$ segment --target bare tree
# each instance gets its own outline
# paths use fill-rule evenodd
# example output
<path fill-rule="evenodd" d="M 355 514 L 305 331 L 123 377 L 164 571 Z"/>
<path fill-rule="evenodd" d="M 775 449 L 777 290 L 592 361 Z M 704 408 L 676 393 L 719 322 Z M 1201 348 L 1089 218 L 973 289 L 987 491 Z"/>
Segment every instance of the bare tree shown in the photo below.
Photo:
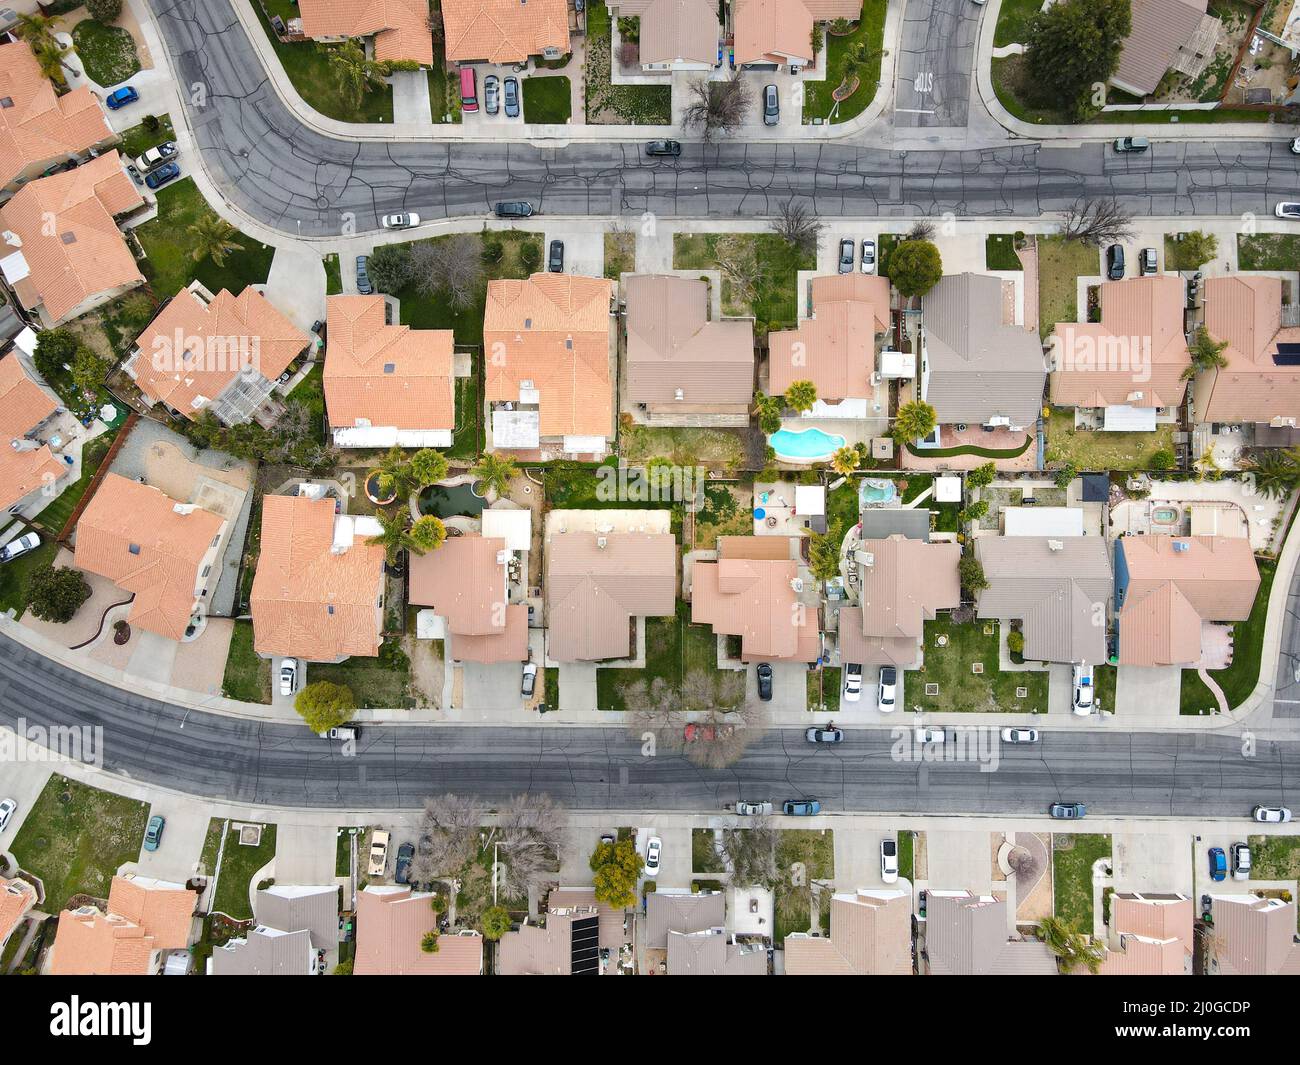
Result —
<path fill-rule="evenodd" d="M 721 835 L 721 854 L 731 871 L 730 882 L 737 886 L 774 886 L 777 878 L 776 857 L 778 834 L 769 818 L 759 817 L 745 818 L 743 822 L 723 829 Z"/>
<path fill-rule="evenodd" d="M 733 286 L 735 298 L 741 302 L 750 302 L 754 298 L 761 273 L 761 268 L 754 253 L 752 243 L 743 241 L 736 233 L 718 236 L 714 243 L 715 259 L 723 276 Z"/>
<path fill-rule="evenodd" d="M 1116 199 L 1089 199 L 1080 197 L 1064 212 L 1061 233 L 1066 240 L 1079 242 L 1092 247 L 1129 240 L 1133 235 L 1131 211 L 1120 205 Z"/>
<path fill-rule="evenodd" d="M 686 129 L 698 131 L 706 144 L 710 144 L 719 136 L 728 136 L 743 124 L 748 113 L 751 95 L 741 80 L 733 77 L 722 81 L 710 81 L 706 78 L 698 78 L 691 82 L 688 89 L 688 102 L 683 114 L 683 124 Z"/>
<path fill-rule="evenodd" d="M 507 801 L 498 814 L 497 841 L 499 845 L 498 891 L 506 897 L 519 898 L 527 895 L 530 883 L 540 874 L 558 872 L 560 855 L 567 838 L 567 817 L 563 808 L 546 793 L 520 794 Z"/>
<path fill-rule="evenodd" d="M 430 296 L 439 292 L 446 292 L 450 302 L 455 308 L 464 308 L 473 303 L 483 283 L 484 274 L 482 237 L 478 234 L 466 233 L 411 245 L 411 274 L 417 288 L 423 295 Z"/>
<path fill-rule="evenodd" d="M 805 254 L 814 254 L 820 245 L 823 227 L 809 203 L 805 201 L 796 201 L 791 197 L 779 205 L 777 218 L 772 223 L 772 231 L 793 248 Z"/>
<path fill-rule="evenodd" d="M 734 711 L 719 706 L 710 709 L 703 723 L 696 721 L 697 731 L 693 740 L 685 742 L 684 748 L 687 759 L 697 766 L 710 769 L 723 769 L 738 762 L 748 747 L 762 737 L 765 732 L 763 710 L 755 703 L 746 703 Z"/>
<path fill-rule="evenodd" d="M 923 218 L 916 221 L 908 233 L 906 239 L 911 240 L 932 241 L 935 235 L 936 230 L 933 221 Z"/>
<path fill-rule="evenodd" d="M 472 859 L 479 842 L 479 832 L 485 816 L 485 808 L 473 797 L 449 793 L 439 796 L 426 798 L 420 825 L 420 836 L 412 866 L 412 879 L 418 882 L 428 882 L 442 876 L 456 873 Z"/>

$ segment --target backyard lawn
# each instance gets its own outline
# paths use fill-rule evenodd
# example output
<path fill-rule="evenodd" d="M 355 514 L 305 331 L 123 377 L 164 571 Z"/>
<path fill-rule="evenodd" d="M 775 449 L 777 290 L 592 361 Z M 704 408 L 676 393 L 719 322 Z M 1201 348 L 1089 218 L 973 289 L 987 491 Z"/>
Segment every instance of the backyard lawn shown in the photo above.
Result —
<path fill-rule="evenodd" d="M 835 123 L 845 122 L 860 115 L 874 101 L 880 77 L 885 16 L 887 5 L 886 0 L 865 0 L 859 21 L 851 33 L 842 36 L 829 32 L 825 33 L 825 47 L 818 61 L 827 64 L 825 81 L 809 81 L 804 83 L 805 98 L 803 108 L 803 118 L 806 123 L 817 117 Z M 866 47 L 866 61 L 861 63 L 856 76 L 860 79 L 859 86 L 853 95 L 842 101 L 833 118 L 829 117 L 834 103 L 832 93 L 842 82 L 846 58 Z"/>
<path fill-rule="evenodd" d="M 1154 432 L 1112 432 L 1075 429 L 1073 408 L 1052 408 L 1046 427 L 1045 461 L 1049 466 L 1073 464 L 1079 471 L 1150 470 L 1152 457 L 1158 452 L 1167 450 L 1172 456 L 1174 425 L 1158 424 Z"/>
<path fill-rule="evenodd" d="M 125 81 L 142 68 L 131 33 L 122 27 L 105 25 L 92 17 L 75 24 L 71 32 L 76 52 L 82 61 L 86 76 L 100 86 L 108 88 Z"/>
<path fill-rule="evenodd" d="M 56 774 L 49 779 L 26 818 L 11 847 L 22 868 L 43 880 L 46 896 L 42 910 L 55 915 L 64 908 L 70 898 L 81 893 L 100 900 L 107 897 L 111 881 L 120 866 L 139 858 L 148 816 L 148 804 L 86 786 Z"/>
<path fill-rule="evenodd" d="M 522 84 L 523 106 L 523 119 L 528 123 L 566 124 L 571 116 L 571 82 L 567 76 L 556 75 L 544 77 L 526 78 Z"/>
<path fill-rule="evenodd" d="M 1225 669 L 1210 671 L 1210 676 L 1221 689 L 1230 708 L 1236 708 L 1252 693 L 1260 678 L 1260 667 L 1269 596 L 1276 568 L 1275 561 L 1256 558 L 1261 581 L 1249 619 L 1233 626 L 1233 663 Z M 1196 715 L 1206 713 L 1218 703 L 1194 669 L 1183 669 L 1180 708 L 1181 714 Z"/>
<path fill-rule="evenodd" d="M 924 622 L 924 667 L 909 674 L 904 687 L 908 708 L 936 712 L 1048 712 L 1048 674 L 1042 671 L 1004 672 L 999 670 L 997 623 L 980 621 L 956 625 L 946 618 Z M 926 695 L 926 685 L 938 684 L 938 695 Z M 947 636 L 947 646 L 938 646 L 939 636 Z M 982 672 L 974 673 L 971 666 L 976 663 L 982 664 Z M 1016 694 L 1019 687 L 1027 688 L 1026 696 Z M 994 630 L 985 634 L 986 625 Z"/>
<path fill-rule="evenodd" d="M 1300 261 L 1300 234 L 1279 233 L 1244 235 L 1238 235 L 1238 269 L 1243 270 L 1292 271 Z"/>
<path fill-rule="evenodd" d="M 735 261 L 740 274 L 735 277 L 723 273 L 723 315 L 739 317 L 754 316 L 756 333 L 791 327 L 796 323 L 798 310 L 797 271 L 815 269 L 815 255 L 800 253 L 777 235 L 770 233 L 746 234 L 679 234 L 674 235 L 674 268 L 682 270 L 718 269 L 718 242 L 727 242 L 724 246 Z"/>
<path fill-rule="evenodd" d="M 746 456 L 745 429 L 729 429 L 661 427 L 634 425 L 620 430 L 619 453 L 631 467 L 641 465 L 656 457 L 669 458 L 674 465 L 686 467 L 704 466 L 731 473 L 741 468 Z"/>
<path fill-rule="evenodd" d="M 240 843 L 240 836 L 234 824 L 214 817 L 210 822 L 202 855 L 204 864 L 210 873 L 215 869 L 223 832 L 228 827 L 215 896 L 210 903 L 210 911 L 224 914 L 236 920 L 250 920 L 254 917 L 249 898 L 249 887 L 253 877 L 275 857 L 277 828 L 274 824 L 263 825 L 259 844 L 255 846 Z"/>
<path fill-rule="evenodd" d="M 1039 279 L 1040 335 L 1047 337 L 1057 322 L 1078 322 L 1077 279 L 1081 276 L 1096 276 L 1100 274 L 1099 250 L 1077 242 L 1066 241 L 1058 236 L 1038 238 Z"/>
<path fill-rule="evenodd" d="M 1111 854 L 1112 846 L 1110 836 L 1101 834 L 1073 834 L 1069 835 L 1053 835 L 1053 878 L 1056 916 L 1071 925 L 1076 931 L 1091 935 L 1093 930 L 1093 900 L 1092 867 L 1094 862 Z M 1063 842 L 1068 844 L 1068 849 L 1058 849 Z"/>
<path fill-rule="evenodd" d="M 53 537 L 57 537 L 88 488 L 90 483 L 116 437 L 117 433 L 111 430 L 94 438 L 83 445 L 82 458 L 82 472 L 78 480 L 67 486 L 64 490 L 36 515 L 33 521 Z"/>
<path fill-rule="evenodd" d="M 223 681 L 223 697 L 248 702 L 269 704 L 271 700 L 271 672 L 270 661 L 259 656 L 253 651 L 253 626 L 251 621 L 236 620 L 234 624 Z"/>

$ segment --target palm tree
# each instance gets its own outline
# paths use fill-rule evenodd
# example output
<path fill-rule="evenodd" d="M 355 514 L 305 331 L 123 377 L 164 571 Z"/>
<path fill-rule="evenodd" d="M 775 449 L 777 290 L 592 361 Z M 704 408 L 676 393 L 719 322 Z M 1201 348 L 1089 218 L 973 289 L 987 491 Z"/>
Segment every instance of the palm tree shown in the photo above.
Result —
<path fill-rule="evenodd" d="M 1227 342 L 1217 342 L 1203 325 L 1198 330 L 1194 342 L 1189 348 L 1191 364 L 1183 371 L 1182 380 L 1191 380 L 1199 373 L 1212 369 L 1220 369 L 1229 365 L 1222 353 L 1227 346 Z"/>
<path fill-rule="evenodd" d="M 32 49 L 41 74 L 57 88 L 66 87 L 67 82 L 63 64 L 64 52 L 60 45 L 52 38 L 44 38 L 32 43 Z"/>
<path fill-rule="evenodd" d="M 396 496 L 406 496 L 415 488 L 417 479 L 400 446 L 393 445 L 378 465 L 377 486 L 380 498 L 387 499 Z"/>
<path fill-rule="evenodd" d="M 514 460 L 508 456 L 487 452 L 471 470 L 471 473 L 484 483 L 485 489 L 499 497 L 507 494 L 511 483 L 518 473 L 518 467 Z"/>
<path fill-rule="evenodd" d="M 235 239 L 239 232 L 230 223 L 215 214 L 209 213 L 202 216 L 188 227 L 187 233 L 192 245 L 191 258 L 197 262 L 209 257 L 217 267 L 224 266 L 227 256 L 234 251 L 243 250 L 244 246 Z"/>
<path fill-rule="evenodd" d="M 329 64 L 335 73 L 342 93 L 355 105 L 359 105 L 364 94 L 370 87 L 380 85 L 389 71 L 386 64 L 376 62 L 367 58 L 363 47 L 353 40 L 349 40 L 328 50 Z"/>
<path fill-rule="evenodd" d="M 835 472 L 846 476 L 856 470 L 860 461 L 860 455 L 856 447 L 850 446 L 844 446 L 835 451 L 831 459 L 831 466 Z"/>
<path fill-rule="evenodd" d="M 432 515 L 425 515 L 418 519 L 411 528 L 409 533 L 410 547 L 417 554 L 422 554 L 439 549 L 446 540 L 447 532 L 445 525 L 439 517 Z"/>
<path fill-rule="evenodd" d="M 38 13 L 18 14 L 17 33 L 35 49 L 38 44 L 48 41 L 53 42 L 53 30 L 63 19 L 59 16 L 45 16 Z"/>
<path fill-rule="evenodd" d="M 817 400 L 817 392 L 815 384 L 808 380 L 793 381 L 785 390 L 785 403 L 792 409 L 801 413 L 811 409 Z"/>
<path fill-rule="evenodd" d="M 895 422 L 895 438 L 901 441 L 913 441 L 927 437 L 932 433 L 937 423 L 937 416 L 933 407 L 923 401 L 918 400 L 902 405 L 898 410 Z"/>
<path fill-rule="evenodd" d="M 368 543 L 383 546 L 387 563 L 393 565 L 404 550 L 414 549 L 418 555 L 424 552 L 414 542 L 410 529 L 408 510 L 404 505 L 393 511 L 378 510 L 376 516 L 381 525 L 381 533 L 369 538 Z"/>
<path fill-rule="evenodd" d="M 1269 498 L 1278 498 L 1288 496 L 1300 483 L 1300 452 L 1295 448 L 1284 450 L 1266 450 L 1258 452 L 1253 456 L 1250 469 L 1257 489 Z"/>
<path fill-rule="evenodd" d="M 1068 973 L 1081 966 L 1093 974 L 1097 974 L 1105 954 L 1105 946 L 1076 931 L 1073 926 L 1056 917 L 1046 917 L 1040 921 L 1038 931 L 1039 938 L 1056 957 L 1063 970 Z"/>
<path fill-rule="evenodd" d="M 425 448 L 415 453 L 412 457 L 409 464 L 413 481 L 420 486 L 430 485 L 442 480 L 448 473 L 448 461 L 442 452 L 429 448 Z"/>

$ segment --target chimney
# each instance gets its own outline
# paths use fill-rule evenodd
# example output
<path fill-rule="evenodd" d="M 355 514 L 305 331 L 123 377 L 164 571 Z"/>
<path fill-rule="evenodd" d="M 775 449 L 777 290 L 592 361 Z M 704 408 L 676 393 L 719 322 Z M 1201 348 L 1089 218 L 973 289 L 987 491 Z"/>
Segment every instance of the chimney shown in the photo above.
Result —
<path fill-rule="evenodd" d="M 1063 550 L 1063 541 L 1053 539 L 1049 539 L 1047 542 L 1048 549 L 1054 552 L 1058 552 Z"/>

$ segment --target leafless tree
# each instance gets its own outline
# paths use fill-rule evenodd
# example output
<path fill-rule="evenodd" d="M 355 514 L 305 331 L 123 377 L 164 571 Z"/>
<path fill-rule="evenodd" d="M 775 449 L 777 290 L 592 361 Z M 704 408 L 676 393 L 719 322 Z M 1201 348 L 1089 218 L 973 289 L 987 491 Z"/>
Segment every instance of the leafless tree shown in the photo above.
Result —
<path fill-rule="evenodd" d="M 753 243 L 745 242 L 737 234 L 721 235 L 714 242 L 715 259 L 723 276 L 733 287 L 737 301 L 750 302 L 754 297 L 762 271 L 753 250 Z"/>
<path fill-rule="evenodd" d="M 706 78 L 698 78 L 691 82 L 688 89 L 688 102 L 683 114 L 683 124 L 686 129 L 698 131 L 706 144 L 712 143 L 717 137 L 730 135 L 744 123 L 749 110 L 751 94 L 740 79 L 733 77 L 722 81 L 710 81 Z"/>
<path fill-rule="evenodd" d="M 935 235 L 936 230 L 933 221 L 923 218 L 917 220 L 913 225 L 907 235 L 907 239 L 912 240 L 932 241 Z"/>
<path fill-rule="evenodd" d="M 561 852 L 567 839 L 567 817 L 563 808 L 545 792 L 514 796 L 499 810 L 497 832 L 498 854 L 501 864 L 498 870 L 498 891 L 507 897 L 518 898 L 526 896 L 531 882 L 540 874 L 558 872 Z"/>
<path fill-rule="evenodd" d="M 1031 879 L 1037 871 L 1037 861 L 1035 857 L 1028 849 L 1021 847 L 1016 847 L 1007 857 L 1008 864 L 1015 874 L 1017 879 L 1021 881 Z"/>
<path fill-rule="evenodd" d="M 412 864 L 412 879 L 418 882 L 427 882 L 439 877 L 456 873 L 472 859 L 479 842 L 479 832 L 485 816 L 485 808 L 473 797 L 449 793 L 439 796 L 426 798 L 420 825 L 420 838 Z"/>
<path fill-rule="evenodd" d="M 721 835 L 721 848 L 723 857 L 732 873 L 731 882 L 738 886 L 773 886 L 777 880 L 776 860 L 777 832 L 770 819 L 764 816 L 757 816 L 723 829 Z"/>
<path fill-rule="evenodd" d="M 1132 213 L 1115 199 L 1089 199 L 1080 197 L 1064 212 L 1061 233 L 1066 240 L 1075 241 L 1094 247 L 1117 242 L 1123 242 L 1133 237 Z"/>
<path fill-rule="evenodd" d="M 721 770 L 738 762 L 748 747 L 762 737 L 765 731 L 763 710 L 755 703 L 746 703 L 733 711 L 722 707 L 711 708 L 704 722 L 695 722 L 701 726 L 694 741 L 684 743 L 686 758 L 698 767 Z"/>
<path fill-rule="evenodd" d="M 772 223 L 772 231 L 793 248 L 805 254 L 814 254 L 820 245 L 823 227 L 814 210 L 807 201 L 796 201 L 792 196 L 779 205 L 777 218 Z"/>
<path fill-rule="evenodd" d="M 474 300 L 483 284 L 484 273 L 482 236 L 478 234 L 467 233 L 415 244 L 411 247 L 411 266 L 412 276 L 419 291 L 427 297 L 439 292 L 446 292 L 450 302 L 456 308 L 468 307 Z"/>

